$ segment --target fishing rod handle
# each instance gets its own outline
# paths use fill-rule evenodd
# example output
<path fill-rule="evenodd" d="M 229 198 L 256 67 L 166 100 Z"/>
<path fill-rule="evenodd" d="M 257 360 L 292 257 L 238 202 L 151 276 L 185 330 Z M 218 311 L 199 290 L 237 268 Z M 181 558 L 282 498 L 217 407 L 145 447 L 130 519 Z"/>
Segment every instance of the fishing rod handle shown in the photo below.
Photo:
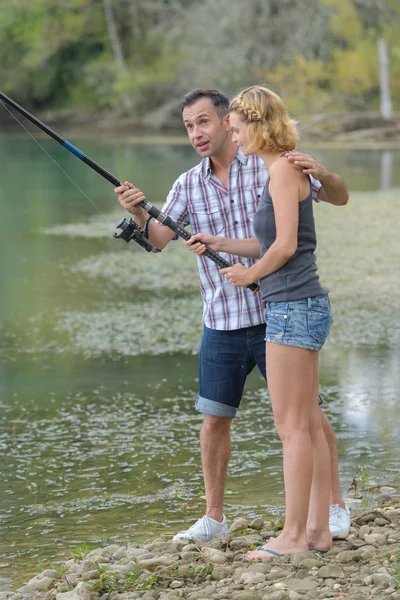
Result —
<path fill-rule="evenodd" d="M 192 236 L 186 229 L 174 221 L 169 217 L 163 213 L 148 201 L 144 200 L 138 204 L 143 208 L 152 216 L 162 223 L 164 225 L 176 232 L 178 236 L 188 241 Z M 214 262 L 221 268 L 231 267 L 231 264 L 217 253 L 209 248 L 206 248 L 205 252 L 202 254 Z M 259 292 L 259 285 L 255 283 L 245 286 L 254 293 Z"/>

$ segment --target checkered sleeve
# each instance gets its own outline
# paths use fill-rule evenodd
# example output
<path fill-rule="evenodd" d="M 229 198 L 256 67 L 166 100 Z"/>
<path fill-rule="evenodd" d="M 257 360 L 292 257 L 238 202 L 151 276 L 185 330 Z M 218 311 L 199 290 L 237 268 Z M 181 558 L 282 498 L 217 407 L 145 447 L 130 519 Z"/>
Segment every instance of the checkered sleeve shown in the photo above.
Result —
<path fill-rule="evenodd" d="M 312 188 L 312 196 L 314 201 L 319 202 L 319 200 L 317 196 L 322 186 L 322 185 L 320 181 L 315 179 L 310 175 L 311 182 Z"/>
<path fill-rule="evenodd" d="M 185 187 L 183 184 L 181 176 L 174 184 L 168 195 L 163 207 L 162 212 L 184 227 L 189 224 L 188 203 L 187 195 L 185 192 Z"/>

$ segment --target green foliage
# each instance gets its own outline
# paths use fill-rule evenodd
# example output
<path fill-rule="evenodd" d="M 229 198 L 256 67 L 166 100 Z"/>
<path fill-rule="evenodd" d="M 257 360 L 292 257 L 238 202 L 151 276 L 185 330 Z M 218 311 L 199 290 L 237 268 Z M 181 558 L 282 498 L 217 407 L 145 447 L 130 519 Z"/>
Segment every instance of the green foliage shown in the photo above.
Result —
<path fill-rule="evenodd" d="M 71 555 L 72 557 L 75 561 L 84 559 L 86 556 L 93 548 L 85 542 L 85 543 L 82 544 L 78 546 L 73 549 Z"/>
<path fill-rule="evenodd" d="M 202 565 L 198 567 L 194 566 L 189 566 L 185 571 L 184 575 L 187 582 L 195 583 L 198 584 L 206 579 L 208 575 L 210 575 L 213 571 L 213 565 L 209 564 L 207 565 Z"/>
<path fill-rule="evenodd" d="M 145 577 L 141 577 L 141 570 L 134 570 L 124 574 L 117 573 L 110 571 L 110 566 L 106 565 L 97 569 L 98 578 L 92 581 L 91 584 L 92 588 L 100 595 L 116 590 L 120 592 L 125 592 L 135 590 L 150 590 L 154 589 L 159 581 L 159 576 L 155 574 Z"/>
<path fill-rule="evenodd" d="M 273 531 L 278 531 L 282 530 L 284 525 L 285 521 L 284 517 L 281 517 L 274 522 L 273 527 L 272 526 Z"/>
<path fill-rule="evenodd" d="M 369 483 L 370 477 L 367 469 L 363 467 L 361 467 L 359 473 L 359 478 L 363 484 L 368 485 Z"/>
<path fill-rule="evenodd" d="M 109 566 L 102 566 L 97 571 L 99 577 L 91 583 L 93 589 L 97 592 L 103 594 L 117 589 L 118 585 L 117 578 L 117 574 L 109 571 Z"/>
<path fill-rule="evenodd" d="M 395 554 L 395 559 L 391 564 L 390 572 L 394 579 L 396 588 L 400 588 L 400 553 Z"/>
<path fill-rule="evenodd" d="M 257 73 L 260 77 L 272 85 L 286 100 L 290 111 L 295 114 L 326 112 L 335 112 L 354 109 L 368 110 L 377 109 L 379 105 L 379 70 L 377 46 L 378 37 L 382 36 L 386 40 L 390 50 L 390 70 L 393 101 L 399 98 L 400 90 L 399 78 L 400 72 L 400 43 L 396 35 L 400 22 L 400 5 L 390 7 L 388 3 L 382 2 L 383 9 L 379 12 L 379 20 L 368 19 L 365 5 L 354 0 L 322 0 L 330 12 L 329 21 L 330 36 L 328 53 L 323 61 L 318 57 L 306 58 L 304 54 L 297 55 L 289 63 L 281 62 L 273 71 L 260 68 Z M 376 23 L 374 28 L 370 22 Z"/>
<path fill-rule="evenodd" d="M 45 569 L 50 569 L 54 571 L 59 579 L 62 579 L 67 571 L 67 567 L 63 564 L 58 564 L 53 562 L 46 559 L 41 559 L 37 561 L 36 565 L 37 571 L 41 571 Z"/>
<path fill-rule="evenodd" d="M 379 562 L 384 565 L 393 578 L 394 580 L 394 587 L 399 590 L 400 586 L 400 552 L 392 553 L 385 552 L 379 556 Z"/>
<path fill-rule="evenodd" d="M 282 94 L 295 114 L 357 109 L 374 110 L 379 106 L 379 73 L 377 41 L 381 36 L 389 47 L 393 108 L 400 109 L 400 44 L 398 33 L 400 22 L 400 5 L 397 0 L 383 0 L 378 3 L 366 0 L 314 0 L 304 3 L 288 0 L 267 3 L 262 0 L 251 0 L 247 3 L 232 3 L 228 0 L 196 2 L 192 0 L 156 1 L 149 3 L 145 0 L 111 0 L 111 13 L 106 11 L 103 0 L 69 0 L 65 2 L 50 0 L 0 0 L 0 76 L 3 90 L 23 103 L 37 107 L 129 110 L 140 116 L 165 106 L 196 85 L 219 87 L 232 94 L 247 84 L 264 81 Z"/>
<path fill-rule="evenodd" d="M 370 476 L 367 467 L 363 466 L 360 466 L 351 483 L 349 490 L 353 490 L 357 492 L 360 488 L 368 486 L 370 481 Z"/>

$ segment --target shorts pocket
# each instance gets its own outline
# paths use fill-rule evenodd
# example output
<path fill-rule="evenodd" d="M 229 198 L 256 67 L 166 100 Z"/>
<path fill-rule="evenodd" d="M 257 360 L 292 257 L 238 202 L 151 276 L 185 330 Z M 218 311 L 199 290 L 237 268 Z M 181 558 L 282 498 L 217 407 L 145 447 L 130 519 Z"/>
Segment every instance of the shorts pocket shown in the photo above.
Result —
<path fill-rule="evenodd" d="M 323 311 L 313 310 L 307 312 L 307 327 L 309 335 L 317 342 L 323 344 L 328 336 L 332 322 L 331 315 L 329 311 Z"/>
<path fill-rule="evenodd" d="M 280 305 L 278 303 L 270 303 L 272 306 L 266 310 L 265 316 L 266 322 L 266 339 L 273 341 L 274 337 L 278 341 L 283 339 L 286 332 L 288 321 L 288 306 L 285 302 Z"/>

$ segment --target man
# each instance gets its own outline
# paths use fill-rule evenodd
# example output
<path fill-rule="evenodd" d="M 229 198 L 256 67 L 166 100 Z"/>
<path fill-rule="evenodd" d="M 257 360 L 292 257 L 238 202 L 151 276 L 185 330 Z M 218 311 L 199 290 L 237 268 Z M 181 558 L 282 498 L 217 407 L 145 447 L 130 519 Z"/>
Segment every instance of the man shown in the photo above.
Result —
<path fill-rule="evenodd" d="M 199 392 L 195 408 L 204 414 L 200 436 L 202 461 L 206 499 L 206 514 L 188 529 L 177 534 L 173 540 L 199 539 L 204 540 L 228 534 L 227 520 L 223 514 L 224 491 L 231 448 L 230 434 L 232 418 L 236 416 L 247 376 L 256 364 L 265 378 L 265 323 L 259 295 L 245 288 L 234 288 L 219 272 L 218 266 L 204 257 L 198 257 L 201 291 L 204 304 L 203 320 L 204 328 L 199 357 Z M 241 239 L 252 237 L 252 219 L 258 205 L 267 176 L 267 170 L 263 162 L 255 156 L 244 157 L 232 140 L 229 121 L 229 98 L 216 90 L 195 89 L 185 95 L 180 104 L 184 124 L 192 146 L 202 158 L 201 163 L 179 177 L 172 187 L 162 211 L 183 226 L 190 224 L 192 235 L 199 232 Z M 292 151 L 287 158 L 316 179 L 314 186 L 318 199 L 337 205 L 345 205 L 349 199 L 346 185 L 340 177 L 324 168 L 307 155 Z M 128 182 L 115 189 L 121 205 L 135 216 L 136 222 L 143 228 L 152 244 L 162 249 L 175 237 L 174 232 L 153 219 L 137 204 L 145 198 L 144 194 Z M 330 526 L 333 537 L 344 537 L 349 533 L 350 517 L 340 491 L 335 435 L 327 418 L 321 410 L 321 416 L 331 455 L 332 479 Z M 254 261 L 241 257 L 240 262 L 250 267 Z M 312 536 L 312 522 L 309 527 Z"/>

